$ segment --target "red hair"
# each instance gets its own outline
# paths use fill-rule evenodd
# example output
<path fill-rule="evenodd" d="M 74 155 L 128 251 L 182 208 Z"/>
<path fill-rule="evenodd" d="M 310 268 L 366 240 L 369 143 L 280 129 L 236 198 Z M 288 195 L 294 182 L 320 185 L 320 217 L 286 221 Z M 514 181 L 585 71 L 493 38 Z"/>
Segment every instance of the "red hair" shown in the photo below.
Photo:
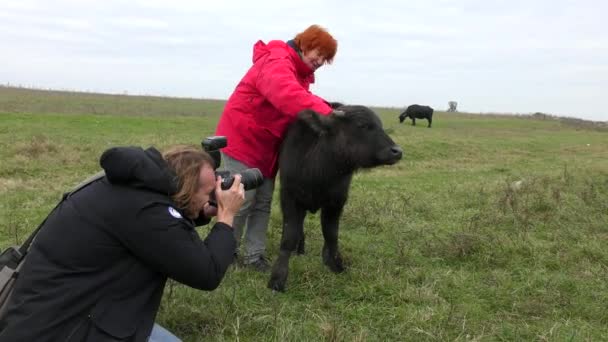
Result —
<path fill-rule="evenodd" d="M 295 43 L 303 53 L 317 49 L 319 50 L 320 55 L 324 57 L 326 62 L 330 64 L 332 62 L 337 50 L 337 41 L 323 28 L 318 25 L 312 25 L 302 32 L 297 34 L 294 39 Z"/>

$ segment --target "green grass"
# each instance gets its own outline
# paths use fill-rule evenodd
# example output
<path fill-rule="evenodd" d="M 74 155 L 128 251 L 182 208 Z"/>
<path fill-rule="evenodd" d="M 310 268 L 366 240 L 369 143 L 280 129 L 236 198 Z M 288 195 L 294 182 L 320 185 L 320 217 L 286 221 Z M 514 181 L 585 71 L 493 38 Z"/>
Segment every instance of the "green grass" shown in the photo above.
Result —
<path fill-rule="evenodd" d="M 337 276 L 322 265 L 320 255 L 322 243 L 318 214 L 306 217 L 307 255 L 292 258 L 287 292 L 279 295 L 265 288 L 269 276 L 232 266 L 218 290 L 204 293 L 173 282 L 166 288 L 158 321 L 186 341 L 608 341 L 608 136 L 604 127 L 557 119 L 543 120 L 514 116 L 493 116 L 437 112 L 431 130 L 422 119 L 416 127 L 397 123 L 398 110 L 377 109 L 387 129 L 406 154 L 399 164 L 356 174 L 341 225 L 340 245 L 349 270 Z M 177 143 L 199 144 L 201 139 L 213 133 L 223 102 L 219 101 L 33 91 L 0 87 L 0 248 L 23 241 L 53 207 L 61 193 L 98 170 L 98 157 L 109 146 L 132 145 L 165 147 Z M 274 259 L 278 250 L 281 223 L 279 202 L 275 196 L 269 231 L 268 254 Z"/>

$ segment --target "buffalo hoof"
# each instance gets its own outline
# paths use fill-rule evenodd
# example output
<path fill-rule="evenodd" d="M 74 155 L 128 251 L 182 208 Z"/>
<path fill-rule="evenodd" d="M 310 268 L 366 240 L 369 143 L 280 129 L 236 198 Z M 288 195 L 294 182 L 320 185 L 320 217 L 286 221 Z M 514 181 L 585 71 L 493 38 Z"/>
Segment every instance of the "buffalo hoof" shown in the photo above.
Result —
<path fill-rule="evenodd" d="M 280 266 L 275 265 L 271 273 L 271 277 L 268 283 L 267 287 L 272 290 L 282 292 L 284 292 L 288 274 L 288 269 L 281 268 Z"/>
<path fill-rule="evenodd" d="M 285 292 L 285 280 L 281 280 L 276 278 L 275 276 L 271 276 L 271 278 L 268 283 L 267 287 L 272 290 L 275 291 L 281 292 Z"/>
<path fill-rule="evenodd" d="M 341 258 L 340 257 L 336 257 L 326 264 L 330 269 L 332 272 L 337 273 L 341 273 L 345 271 L 345 267 L 344 266 Z"/>
<path fill-rule="evenodd" d="M 324 264 L 328 266 L 331 271 L 335 273 L 341 273 L 345 271 L 345 268 L 340 253 L 337 253 L 335 257 L 330 257 L 328 252 L 325 249 L 323 252 L 323 260 Z"/>
<path fill-rule="evenodd" d="M 297 248 L 296 253 L 298 255 L 304 255 L 305 253 L 305 246 L 304 241 L 302 241 L 298 244 Z"/>

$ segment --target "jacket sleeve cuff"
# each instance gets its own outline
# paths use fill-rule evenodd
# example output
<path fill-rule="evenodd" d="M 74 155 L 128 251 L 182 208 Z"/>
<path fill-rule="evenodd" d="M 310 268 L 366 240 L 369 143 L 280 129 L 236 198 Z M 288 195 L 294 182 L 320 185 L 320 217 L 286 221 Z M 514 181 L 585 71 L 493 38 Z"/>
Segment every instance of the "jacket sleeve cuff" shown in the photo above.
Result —
<path fill-rule="evenodd" d="M 202 215 L 199 215 L 199 217 L 197 219 L 193 220 L 196 227 L 202 226 L 208 224 L 211 220 L 211 219 L 206 217 Z"/>
<path fill-rule="evenodd" d="M 221 222 L 216 222 L 214 226 L 218 228 L 218 229 L 222 229 L 227 230 L 231 232 L 233 231 L 233 227 L 225 223 Z"/>

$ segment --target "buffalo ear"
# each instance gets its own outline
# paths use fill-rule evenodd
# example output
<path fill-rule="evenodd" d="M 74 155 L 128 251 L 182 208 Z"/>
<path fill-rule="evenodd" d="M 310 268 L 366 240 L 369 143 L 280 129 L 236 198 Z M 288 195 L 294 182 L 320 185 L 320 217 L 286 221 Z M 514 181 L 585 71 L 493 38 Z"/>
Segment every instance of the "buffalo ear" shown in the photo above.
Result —
<path fill-rule="evenodd" d="M 340 107 L 343 107 L 344 105 L 343 103 L 339 102 L 328 102 L 328 103 L 332 109 L 336 109 Z"/>
<path fill-rule="evenodd" d="M 328 116 L 322 115 L 310 109 L 302 110 L 298 115 L 298 120 L 303 123 L 314 132 L 319 135 L 326 133 L 330 129 L 331 118 Z"/>

